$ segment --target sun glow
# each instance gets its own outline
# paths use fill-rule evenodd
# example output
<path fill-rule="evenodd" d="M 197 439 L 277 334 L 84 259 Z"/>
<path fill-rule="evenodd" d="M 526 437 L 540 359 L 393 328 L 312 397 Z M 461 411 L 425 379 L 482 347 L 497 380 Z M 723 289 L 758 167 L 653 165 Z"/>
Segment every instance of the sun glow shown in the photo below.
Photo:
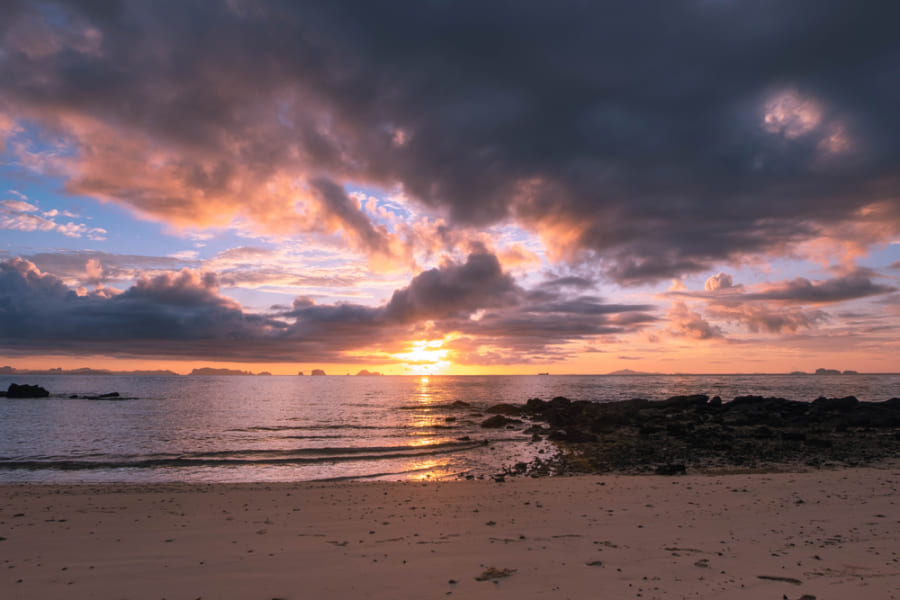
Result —
<path fill-rule="evenodd" d="M 443 372 L 451 365 L 447 358 L 449 350 L 442 347 L 445 340 L 440 339 L 436 340 L 419 340 L 411 343 L 411 350 L 393 355 L 397 359 L 404 363 L 409 372 L 418 375 L 425 375 Z"/>

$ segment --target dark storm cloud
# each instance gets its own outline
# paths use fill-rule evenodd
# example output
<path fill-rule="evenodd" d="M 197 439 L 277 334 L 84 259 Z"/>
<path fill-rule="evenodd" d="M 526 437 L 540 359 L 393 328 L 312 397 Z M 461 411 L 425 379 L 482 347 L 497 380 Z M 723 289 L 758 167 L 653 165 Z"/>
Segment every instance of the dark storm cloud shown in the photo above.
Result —
<path fill-rule="evenodd" d="M 0 113 L 65 138 L 74 149 L 71 158 L 63 157 L 71 191 L 114 199 L 160 219 L 201 225 L 244 214 L 270 230 L 342 232 L 355 247 L 370 252 L 386 249 L 388 234 L 372 226 L 345 200 L 340 182 L 404 186 L 407 195 L 449 216 L 454 225 L 484 226 L 512 218 L 540 233 L 562 257 L 595 260 L 608 275 L 624 283 L 640 283 L 697 271 L 745 254 L 784 254 L 794 244 L 824 236 L 865 245 L 900 232 L 900 176 L 900 46 L 895 32 L 900 10 L 896 2 L 825 0 L 741 2 L 427 2 L 160 2 L 5 4 L 2 36 Z M 305 193 L 305 209 L 298 215 L 294 202 Z"/>
<path fill-rule="evenodd" d="M 386 360 L 383 353 L 400 353 L 411 340 L 456 333 L 467 338 L 476 356 L 483 347 L 510 362 L 525 362 L 538 355 L 564 358 L 563 344 L 600 335 L 634 331 L 655 320 L 645 305 L 604 305 L 600 298 L 582 297 L 569 304 L 557 296 L 551 304 L 536 303 L 502 269 L 493 254 L 471 254 L 464 263 L 449 262 L 413 277 L 408 286 L 396 291 L 388 303 L 375 307 L 345 303 L 321 305 L 306 297 L 297 297 L 290 310 L 270 315 L 247 314 L 238 303 L 221 295 L 217 276 L 186 269 L 140 278 L 123 293 L 108 287 L 77 293 L 55 275 L 41 272 L 34 263 L 17 257 L 0 263 L 0 349 L 11 354 L 49 353 L 94 353 L 121 356 L 169 356 L 238 361 L 345 361 Z M 431 322 L 425 330 L 421 322 Z"/>
<path fill-rule="evenodd" d="M 54 275 L 40 272 L 33 263 L 19 258 L 0 263 L 0 342 L 6 351 L 17 353 L 42 352 L 93 352 L 126 355 L 160 355 L 165 353 L 184 357 L 199 348 L 218 353 L 223 359 L 241 353 L 241 339 L 251 340 L 267 332 L 286 327 L 284 323 L 258 316 L 245 314 L 235 302 L 218 295 L 215 276 L 211 274 L 200 275 L 186 270 L 138 280 L 134 286 L 122 293 L 106 288 L 79 296 Z"/>
<path fill-rule="evenodd" d="M 441 318 L 460 314 L 465 317 L 480 309 L 514 306 L 523 292 L 509 274 L 503 272 L 499 261 L 495 255 L 484 253 L 472 253 L 464 264 L 449 263 L 437 268 L 422 272 L 413 279 L 408 287 L 394 292 L 386 308 L 388 318 L 404 321 Z"/>

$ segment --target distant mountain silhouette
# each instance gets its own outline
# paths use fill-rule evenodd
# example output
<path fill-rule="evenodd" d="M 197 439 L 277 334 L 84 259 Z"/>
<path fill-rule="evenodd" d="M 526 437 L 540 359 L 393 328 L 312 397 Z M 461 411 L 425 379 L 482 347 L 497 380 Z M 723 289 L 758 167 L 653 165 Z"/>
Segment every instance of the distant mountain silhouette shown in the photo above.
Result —
<path fill-rule="evenodd" d="M 637 371 L 629 369 L 623 369 L 607 373 L 607 375 L 662 375 L 662 373 L 654 372 L 645 372 Z"/>
<path fill-rule="evenodd" d="M 179 374 L 170 370 L 133 370 L 119 371 L 104 369 L 85 368 L 69 369 L 56 368 L 44 369 L 19 369 L 8 366 L 4 366 L 0 368 L 0 374 L 44 375 L 106 375 L 129 376 L 178 376 Z"/>

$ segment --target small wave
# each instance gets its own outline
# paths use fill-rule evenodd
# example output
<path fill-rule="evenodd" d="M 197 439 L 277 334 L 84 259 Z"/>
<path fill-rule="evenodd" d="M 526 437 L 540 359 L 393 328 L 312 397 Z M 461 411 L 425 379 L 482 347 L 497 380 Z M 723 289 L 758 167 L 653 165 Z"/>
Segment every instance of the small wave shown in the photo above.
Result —
<path fill-rule="evenodd" d="M 124 457 L 117 457 L 113 460 L 77 460 L 65 459 L 47 460 L 22 458 L 10 460 L 0 459 L 0 470 L 53 470 L 68 471 L 114 469 L 142 469 L 204 467 L 254 466 L 321 463 L 418 457 L 471 450 L 484 445 L 482 441 L 448 442 L 418 446 L 343 447 L 282 450 L 236 451 L 225 451 L 178 455 L 159 455 Z"/>
<path fill-rule="evenodd" d="M 254 426 L 242 428 L 234 428 L 225 430 L 229 432 L 262 432 L 269 431 L 273 432 L 284 431 L 325 430 L 392 430 L 398 427 L 340 424 L 335 424 L 333 425 L 318 425 L 296 426 L 292 425 L 260 426 Z"/>

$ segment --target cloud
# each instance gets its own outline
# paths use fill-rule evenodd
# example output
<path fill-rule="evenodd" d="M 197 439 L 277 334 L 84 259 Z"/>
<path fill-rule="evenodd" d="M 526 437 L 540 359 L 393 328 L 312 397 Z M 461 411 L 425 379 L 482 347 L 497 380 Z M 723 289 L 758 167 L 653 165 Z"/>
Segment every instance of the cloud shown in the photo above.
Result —
<path fill-rule="evenodd" d="M 259 316 L 244 314 L 235 302 L 219 295 L 213 274 L 198 274 L 186 270 L 138 280 L 134 286 L 121 293 L 109 288 L 79 294 L 53 275 L 41 272 L 32 262 L 17 258 L 0 263 L 0 343 L 10 352 L 20 354 L 47 352 L 109 353 L 127 356 L 146 355 L 190 356 L 193 351 L 212 356 L 220 345 L 222 359 L 243 355 L 241 340 L 263 339 L 273 331 L 285 328 L 286 324 Z"/>
<path fill-rule="evenodd" d="M 668 313 L 668 333 L 675 337 L 684 337 L 697 340 L 704 340 L 723 337 L 723 333 L 721 329 L 705 320 L 700 313 L 690 310 L 683 301 L 676 301 Z"/>
<path fill-rule="evenodd" d="M 35 265 L 38 270 L 47 273 L 51 273 L 70 285 L 94 285 L 133 281 L 145 274 L 158 274 L 165 271 L 178 270 L 190 264 L 176 258 L 118 254 L 92 250 L 61 250 L 54 252 L 43 252 L 20 257 Z M 87 265 L 96 265 L 102 273 L 98 275 L 97 271 Z"/>
<path fill-rule="evenodd" d="M 73 289 L 56 276 L 42 271 L 31 261 L 15 258 L 0 262 L 0 348 L 13 354 L 47 353 L 105 354 L 119 356 L 167 356 L 217 360 L 291 362 L 357 362 L 362 361 L 403 362 L 393 355 L 403 352 L 414 339 L 462 340 L 447 348 L 459 350 L 459 359 L 525 363 L 535 360 L 561 360 L 576 351 L 569 343 L 638 330 L 655 321 L 650 305 L 604 304 L 601 298 L 585 296 L 571 298 L 557 293 L 532 293 L 518 285 L 501 267 L 495 254 L 470 254 L 465 262 L 446 261 L 441 267 L 420 272 L 379 307 L 348 303 L 318 304 L 307 296 L 298 296 L 290 307 L 266 314 L 251 313 L 220 292 L 220 278 L 212 273 L 185 269 L 136 277 L 134 284 L 123 291 L 98 285 L 109 277 L 99 253 L 81 263 L 80 282 L 99 286 L 93 290 Z"/>
<path fill-rule="evenodd" d="M 741 284 L 734 285 L 731 275 L 721 272 L 706 280 L 703 293 L 684 290 L 671 290 L 665 295 L 704 301 L 706 305 L 705 315 L 711 318 L 741 324 L 753 333 L 764 332 L 773 333 L 796 332 L 800 329 L 811 329 L 832 320 L 829 314 L 818 308 L 808 306 L 823 306 L 889 294 L 897 288 L 873 282 L 878 273 L 865 269 L 856 269 L 833 278 L 820 281 L 813 281 L 800 277 L 779 282 L 758 284 L 748 288 Z M 692 322 L 683 301 L 676 301 L 676 308 L 669 316 L 676 321 L 675 330 L 680 331 L 684 322 Z M 702 331 L 702 325 L 695 329 Z"/>
<path fill-rule="evenodd" d="M 16 213 L 21 213 L 34 212 L 38 210 L 38 207 L 22 200 L 3 200 L 0 204 L 4 207 L 5 211 Z"/>
<path fill-rule="evenodd" d="M 748 257 L 819 251 L 808 242 L 828 238 L 830 248 L 852 253 L 895 238 L 900 230 L 900 205 L 896 201 L 900 116 L 893 108 L 900 84 L 886 75 L 894 66 L 896 5 L 857 5 L 839 1 L 655 3 L 652 10 L 630 3 L 569 3 L 549 9 L 546 4 L 425 3 L 411 0 L 385 7 L 370 3 L 125 3 L 6 4 L 0 28 L 0 143 L 24 165 L 65 177 L 68 191 L 124 204 L 141 214 L 185 228 L 244 222 L 276 234 L 338 236 L 357 251 L 409 264 L 404 233 L 385 231 L 343 193 L 345 183 L 397 189 L 454 228 L 480 229 L 512 221 L 541 235 L 554 258 L 591 262 L 625 285 L 675 278 Z M 845 247 L 843 224 L 852 221 L 854 248 Z"/>
<path fill-rule="evenodd" d="M 71 222 L 59 224 L 52 220 L 60 213 L 56 209 L 44 212 L 42 216 L 31 214 L 39 211 L 39 207 L 27 201 L 27 197 L 20 193 L 12 190 L 7 192 L 21 198 L 17 200 L 0 200 L 0 229 L 14 230 L 27 232 L 36 231 L 55 231 L 71 238 L 80 238 L 86 235 L 90 240 L 103 241 L 108 231 L 102 228 L 90 228 L 83 224 Z M 70 216 L 72 214 L 64 210 L 63 215 Z"/>
<path fill-rule="evenodd" d="M 461 316 L 466 318 L 478 309 L 515 306 L 522 292 L 509 274 L 504 273 L 496 256 L 491 254 L 470 254 L 465 264 L 446 263 L 439 268 L 430 269 L 416 276 L 406 288 L 394 292 L 386 308 L 387 317 L 405 322 Z"/>
<path fill-rule="evenodd" d="M 869 274 L 863 271 L 858 271 L 823 281 L 811 281 L 802 277 L 765 286 L 761 286 L 758 291 L 748 293 L 743 296 L 743 300 L 767 300 L 787 304 L 828 304 L 869 297 L 888 293 L 896 289 L 890 286 L 874 283 Z"/>
<path fill-rule="evenodd" d="M 731 288 L 733 287 L 733 281 L 731 275 L 720 272 L 719 273 L 707 279 L 704 285 L 704 289 L 709 292 Z"/>

